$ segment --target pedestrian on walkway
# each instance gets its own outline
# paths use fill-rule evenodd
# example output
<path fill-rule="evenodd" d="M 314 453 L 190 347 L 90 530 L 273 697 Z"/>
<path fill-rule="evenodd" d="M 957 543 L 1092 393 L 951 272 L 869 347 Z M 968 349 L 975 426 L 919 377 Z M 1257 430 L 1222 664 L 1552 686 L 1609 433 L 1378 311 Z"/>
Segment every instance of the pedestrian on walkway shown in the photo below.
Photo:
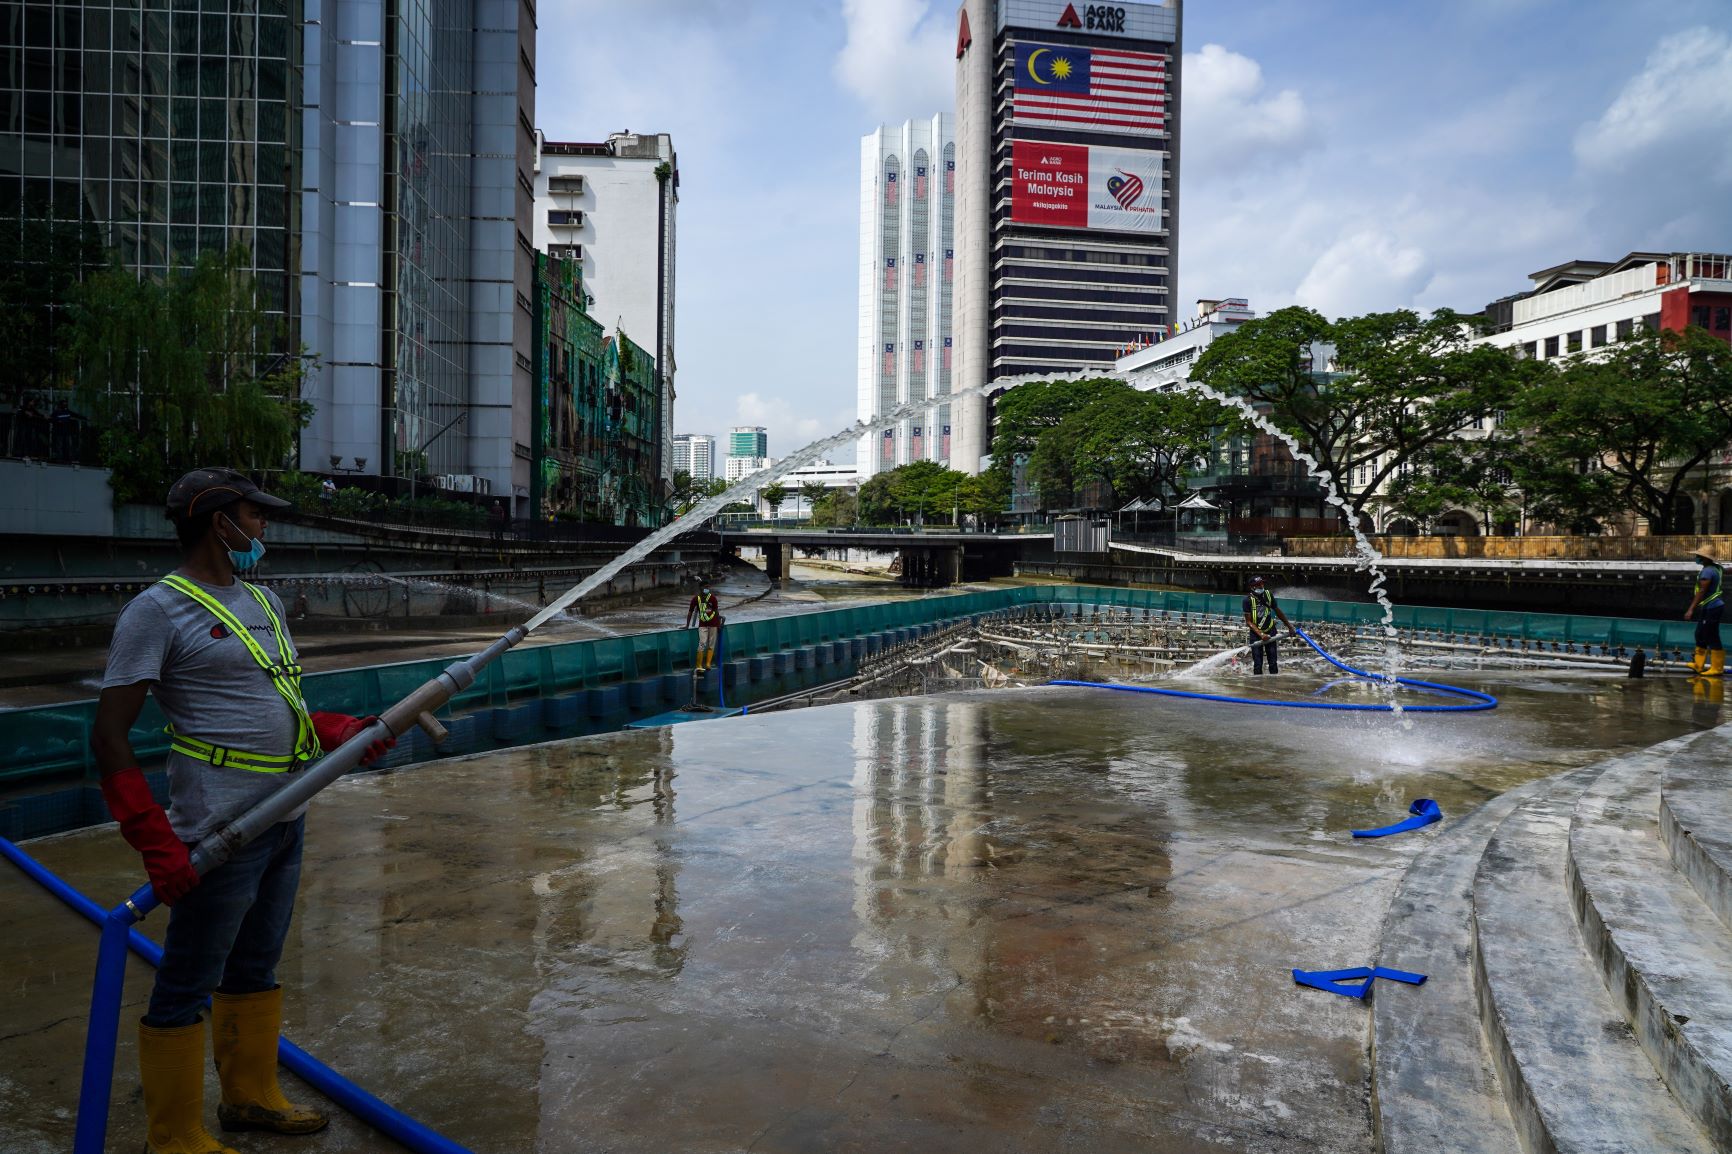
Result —
<path fill-rule="evenodd" d="M 1275 623 L 1277 616 L 1290 632 L 1294 629 L 1282 609 L 1276 604 L 1273 594 L 1268 591 L 1263 576 L 1252 576 L 1250 583 L 1250 591 L 1243 600 L 1243 612 L 1250 633 L 1249 644 L 1253 660 L 1253 675 L 1261 675 L 1266 658 L 1271 676 L 1278 673 L 1278 661 Z"/>
<path fill-rule="evenodd" d="M 694 669 L 700 673 L 713 667 L 719 632 L 725 621 L 719 611 L 719 600 L 706 577 L 701 586 L 700 592 L 691 598 L 686 619 L 686 628 L 691 628 L 696 621 L 699 635 L 697 659 Z"/>
<path fill-rule="evenodd" d="M 275 975 L 290 921 L 301 868 L 305 806 L 201 877 L 191 865 L 190 848 L 292 780 L 311 762 L 362 732 L 376 719 L 308 710 L 300 692 L 300 668 L 280 601 L 272 592 L 238 578 L 262 558 L 268 511 L 288 505 L 230 469 L 197 469 L 172 486 L 166 504 L 184 555 L 181 566 L 126 605 L 116 625 L 92 734 L 102 793 L 127 842 L 140 852 L 157 898 L 171 907 L 161 962 L 138 1036 L 149 1154 L 228 1151 L 205 1128 L 202 1103 L 206 1061 L 202 1004 L 211 998 L 214 1055 L 222 1091 L 217 1117 L 223 1129 L 308 1134 L 327 1125 L 324 1114 L 289 1102 L 278 1085 L 276 1060 L 283 994 Z M 129 740 L 148 694 L 153 694 L 169 723 L 168 813 L 153 796 Z M 363 762 L 375 761 L 395 742 L 385 739 L 369 746 Z"/>
<path fill-rule="evenodd" d="M 1692 600 L 1683 620 L 1696 622 L 1695 651 L 1689 667 L 1696 673 L 1712 677 L 1723 676 L 1725 653 L 1719 627 L 1726 609 L 1723 594 L 1723 569 L 1712 542 L 1705 542 L 1694 551 L 1692 559 L 1700 568 Z"/>

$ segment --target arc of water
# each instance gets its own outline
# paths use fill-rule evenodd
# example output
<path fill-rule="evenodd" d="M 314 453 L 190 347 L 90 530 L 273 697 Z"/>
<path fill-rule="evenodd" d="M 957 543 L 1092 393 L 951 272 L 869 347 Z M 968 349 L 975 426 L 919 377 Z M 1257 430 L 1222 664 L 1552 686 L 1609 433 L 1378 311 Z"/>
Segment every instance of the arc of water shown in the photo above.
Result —
<path fill-rule="evenodd" d="M 625 569 L 692 526 L 700 525 L 728 504 L 863 437 L 966 396 L 1037 381 L 1097 379 L 1115 379 L 1134 386 L 1147 372 L 1099 370 L 1001 379 L 940 396 L 917 399 L 814 442 L 773 465 L 741 479 L 719 495 L 708 498 L 619 555 L 535 614 L 522 628 L 530 633 Z M 1171 381 L 1170 386 L 1214 401 L 1239 412 L 1248 422 L 1285 443 L 1296 458 L 1323 487 L 1326 501 L 1343 512 L 1353 535 L 1360 569 L 1371 572 L 1369 590 L 1383 610 L 1382 624 L 1389 643 L 1387 682 L 1393 684 L 1396 671 L 1394 608 L 1385 591 L 1386 576 L 1378 564 L 1383 558 L 1360 529 L 1350 506 L 1313 455 L 1305 451 L 1295 438 L 1242 398 L 1227 395 L 1197 381 Z"/>

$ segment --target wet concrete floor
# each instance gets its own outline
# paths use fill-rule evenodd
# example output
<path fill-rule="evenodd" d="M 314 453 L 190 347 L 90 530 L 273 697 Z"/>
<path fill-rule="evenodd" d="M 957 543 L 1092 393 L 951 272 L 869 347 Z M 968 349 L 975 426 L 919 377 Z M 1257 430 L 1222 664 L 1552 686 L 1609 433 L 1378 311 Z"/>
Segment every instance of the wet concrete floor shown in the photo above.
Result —
<path fill-rule="evenodd" d="M 1256 709 L 1062 688 L 871 702 L 569 741 L 341 781 L 314 804 L 298 913 L 282 967 L 290 1037 L 347 1075 L 479 1154 L 525 1151 L 1370 1151 L 1366 1005 L 1293 985 L 1288 970 L 1367 964 L 1399 874 L 1432 832 L 1355 843 L 1347 831 L 1399 820 L 1413 797 L 1432 796 L 1453 817 L 1515 783 L 1720 720 L 1683 682 L 1481 672 L 1448 678 L 1504 696 L 1496 713 L 1406 718 Z M 96 931 L 7 866 L 0 870 L 0 1149 L 31 1154 L 69 1147 Z M 28 846 L 67 880 L 107 905 L 138 883 L 137 860 L 108 826 Z M 127 990 L 110 1149 L 142 1148 L 133 1030 L 150 978 L 135 962 Z M 315 1140 L 238 1137 L 238 1149 L 346 1154 L 394 1147 L 342 1115 Z M 1425 1013 L 1426 987 L 1378 990 Z M 1321 676 L 1291 673 L 1259 684 L 1313 690 Z"/>

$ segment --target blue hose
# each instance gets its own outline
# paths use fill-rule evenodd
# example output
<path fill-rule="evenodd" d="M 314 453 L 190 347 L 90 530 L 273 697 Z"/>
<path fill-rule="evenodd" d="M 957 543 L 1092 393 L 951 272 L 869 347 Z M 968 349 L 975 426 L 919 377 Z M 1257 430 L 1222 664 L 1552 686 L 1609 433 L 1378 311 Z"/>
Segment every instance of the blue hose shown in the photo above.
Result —
<path fill-rule="evenodd" d="M 0 837 L 0 853 L 68 906 L 103 928 L 103 947 L 92 1005 L 92 1022 L 105 1013 L 109 1021 L 117 1020 L 125 953 L 122 944 L 154 967 L 161 963 L 161 947 L 132 928 L 129 912 L 124 905 L 114 912 L 106 912 L 8 840 Z M 469 1150 L 387 1104 L 340 1075 L 285 1038 L 279 1038 L 279 1058 L 283 1065 L 345 1110 L 409 1149 L 428 1154 L 470 1154 Z M 85 1096 L 82 1101 L 101 1103 L 87 1122 L 85 1109 L 80 1111 L 78 1149 L 102 1149 L 104 1144 L 109 1081 L 105 1081 L 101 1087 L 89 1088 L 96 1097 Z M 108 1039 L 108 1063 L 87 1063 L 87 1082 L 92 1068 L 105 1069 L 111 1077 L 114 1060 L 112 1036 Z"/>
<path fill-rule="evenodd" d="M 1319 710 L 1365 712 L 1395 712 L 1398 707 L 1392 703 L 1354 703 L 1261 699 L 1219 694 L 1201 693 L 1145 686 L 1072 680 L 1053 680 L 1050 685 L 1085 687 L 1233 704 Z M 1327 652 L 1303 630 L 1294 629 L 1294 633 L 1331 664 L 1357 678 L 1398 684 L 1467 699 L 1469 703 L 1444 705 L 1408 705 L 1399 707 L 1401 713 L 1420 712 L 1431 713 L 1484 711 L 1496 708 L 1498 702 L 1494 696 L 1475 690 L 1401 677 L 1390 678 L 1351 667 Z"/>

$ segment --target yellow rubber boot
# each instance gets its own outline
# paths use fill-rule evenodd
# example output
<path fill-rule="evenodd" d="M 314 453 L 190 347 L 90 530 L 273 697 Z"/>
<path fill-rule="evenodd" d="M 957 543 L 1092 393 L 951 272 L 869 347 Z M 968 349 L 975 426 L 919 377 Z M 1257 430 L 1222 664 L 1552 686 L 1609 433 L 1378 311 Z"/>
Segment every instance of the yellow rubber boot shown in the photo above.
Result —
<path fill-rule="evenodd" d="M 232 1148 L 223 1145 L 206 1130 L 203 1120 L 205 1065 L 205 1026 L 202 1019 L 191 1026 L 163 1029 L 139 1025 L 139 1063 L 147 1120 L 147 1154 L 237 1154 Z"/>
<path fill-rule="evenodd" d="M 218 1120 L 225 1131 L 260 1130 L 286 1134 L 309 1134 L 326 1127 L 329 1118 L 317 1111 L 289 1103 L 277 1081 L 277 1057 L 281 1018 L 282 991 L 280 986 L 272 990 L 242 995 L 214 994 L 212 1000 L 215 1059 L 222 1088 L 222 1101 L 218 1108 Z"/>
<path fill-rule="evenodd" d="M 1707 677 L 1722 677 L 1724 672 L 1725 649 L 1715 649 L 1710 651 L 1710 664 L 1704 672 Z"/>
<path fill-rule="evenodd" d="M 1709 650 L 1699 647 L 1694 650 L 1694 656 L 1688 666 L 1692 671 L 1699 674 L 1705 671 L 1708 661 Z"/>

